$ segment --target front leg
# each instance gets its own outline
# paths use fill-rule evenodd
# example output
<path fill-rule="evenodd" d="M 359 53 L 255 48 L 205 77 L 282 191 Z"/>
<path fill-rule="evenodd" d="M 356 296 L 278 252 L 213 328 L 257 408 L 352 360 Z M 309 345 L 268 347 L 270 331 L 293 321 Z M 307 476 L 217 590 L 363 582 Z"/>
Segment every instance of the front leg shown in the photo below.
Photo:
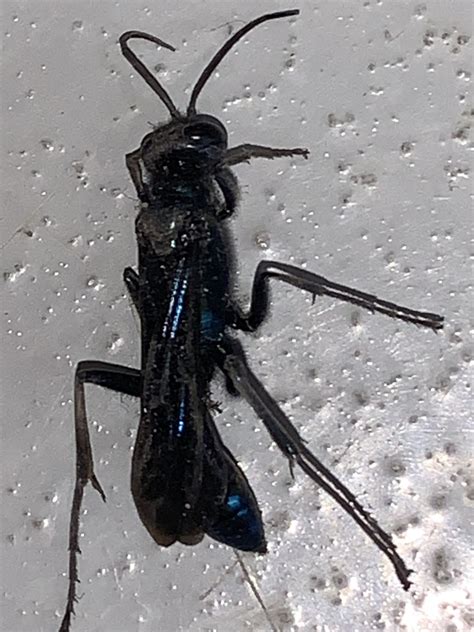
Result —
<path fill-rule="evenodd" d="M 123 279 L 127 288 L 133 304 L 138 313 L 140 313 L 139 306 L 139 276 L 132 267 L 126 267 L 123 272 Z"/>
<path fill-rule="evenodd" d="M 308 158 L 309 150 L 305 148 L 282 149 L 269 147 L 246 143 L 229 149 L 227 151 L 224 160 L 224 165 L 229 166 L 244 162 L 249 162 L 251 158 L 261 158 L 272 159 L 280 157 L 303 156 L 304 158 Z"/>
<path fill-rule="evenodd" d="M 80 552 L 79 543 L 80 514 L 84 491 L 89 480 L 105 502 L 105 494 L 94 472 L 92 449 L 87 420 L 84 383 L 91 383 L 129 395 L 139 397 L 141 390 L 141 372 L 135 369 L 100 361 L 82 361 L 77 364 L 74 385 L 74 413 L 76 448 L 76 478 L 70 518 L 69 539 L 69 565 L 68 592 L 65 613 L 59 631 L 68 632 L 70 627 L 71 617 L 74 613 L 74 605 L 77 600 L 76 593 L 76 585 L 78 581 L 77 556 Z"/>
<path fill-rule="evenodd" d="M 436 330 L 443 328 L 444 317 L 432 313 L 419 311 L 404 307 L 394 303 L 380 299 L 374 295 L 363 292 L 331 281 L 319 275 L 288 264 L 268 261 L 264 260 L 259 263 L 255 275 L 252 290 L 250 309 L 247 314 L 236 308 L 230 309 L 228 315 L 228 324 L 244 331 L 255 331 L 263 322 L 268 314 L 269 306 L 269 292 L 268 283 L 269 279 L 274 278 L 309 292 L 314 296 L 321 295 L 329 296 L 358 305 L 373 312 L 379 312 L 388 316 Z"/>
<path fill-rule="evenodd" d="M 143 185 L 143 175 L 140 166 L 140 158 L 141 154 L 140 149 L 138 149 L 126 155 L 126 165 L 129 172 L 137 193 L 138 197 L 141 202 L 147 202 L 147 195 L 145 189 Z"/>
<path fill-rule="evenodd" d="M 228 166 L 218 168 L 214 174 L 215 180 L 221 191 L 224 199 L 224 207 L 218 214 L 218 218 L 219 220 L 228 218 L 233 214 L 236 209 L 239 199 L 239 188 L 237 178 Z"/>

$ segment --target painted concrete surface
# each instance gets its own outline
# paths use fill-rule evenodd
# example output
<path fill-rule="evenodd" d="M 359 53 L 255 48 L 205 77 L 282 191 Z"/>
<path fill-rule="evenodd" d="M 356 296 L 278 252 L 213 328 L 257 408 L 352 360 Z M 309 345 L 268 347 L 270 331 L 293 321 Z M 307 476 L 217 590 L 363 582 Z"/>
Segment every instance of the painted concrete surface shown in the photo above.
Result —
<path fill-rule="evenodd" d="M 73 632 L 237 631 L 254 630 L 459 632 L 470 629 L 474 615 L 469 609 L 469 517 L 474 495 L 469 467 L 473 449 L 468 439 L 472 344 L 469 338 L 469 179 L 471 175 L 471 9 L 469 1 L 299 1 L 300 17 L 271 23 L 248 35 L 223 63 L 198 100 L 200 110 L 218 116 L 228 128 L 231 145 L 246 142 L 310 148 L 309 160 L 258 161 L 236 168 L 242 191 L 241 210 L 232 222 L 239 257 L 238 294 L 246 304 L 256 263 L 264 257 L 304 266 L 334 280 L 419 309 L 443 313 L 448 323 L 439 335 L 325 299 L 315 301 L 294 288 L 274 284 L 272 316 L 256 336 L 241 336 L 253 367 L 317 454 L 394 536 L 401 555 L 415 572 L 413 592 L 404 594 L 387 562 L 355 524 L 299 471 L 293 482 L 287 465 L 246 403 L 229 399 L 217 381 L 214 393 L 223 410 L 215 421 L 246 472 L 262 506 L 270 551 L 264 558 L 243 554 L 244 563 L 267 608 L 265 615 L 231 549 L 206 539 L 196 547 L 157 548 L 139 521 L 129 491 L 130 458 L 138 420 L 138 403 L 89 386 L 87 394 L 97 472 L 108 497 L 106 506 L 90 487 L 86 492 L 81 531 L 80 592 Z M 2 631 L 54 630 L 59 624 L 66 592 L 67 534 L 74 468 L 72 381 L 75 364 L 82 359 L 99 359 L 139 366 L 139 329 L 122 281 L 122 268 L 137 263 L 133 229 L 137 200 L 123 160 L 153 124 L 166 119 L 166 111 L 120 55 L 117 38 L 125 29 L 145 29 L 176 45 L 176 54 L 139 41 L 134 46 L 183 108 L 201 68 L 232 31 L 260 13 L 294 7 L 279 1 L 3 2 L 2 188 L 3 347 L 2 366 Z"/>

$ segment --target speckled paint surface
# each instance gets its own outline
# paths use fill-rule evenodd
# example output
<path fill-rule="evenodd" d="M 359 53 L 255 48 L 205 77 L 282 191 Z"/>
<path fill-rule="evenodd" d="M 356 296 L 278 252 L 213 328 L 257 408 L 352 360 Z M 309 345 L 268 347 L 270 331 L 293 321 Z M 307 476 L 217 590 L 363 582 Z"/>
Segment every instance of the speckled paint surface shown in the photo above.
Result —
<path fill-rule="evenodd" d="M 99 359 L 139 366 L 139 329 L 122 281 L 122 268 L 137 261 L 134 239 L 135 193 L 124 164 L 124 153 L 135 149 L 152 124 L 166 119 L 166 110 L 120 56 L 116 38 L 126 29 L 147 29 L 177 46 L 174 55 L 142 42 L 134 45 L 182 108 L 202 67 L 231 31 L 263 12 L 298 7 L 302 15 L 259 27 L 230 54 L 199 99 L 199 110 L 218 116 L 228 128 L 231 144 L 246 142 L 310 148 L 310 160 L 257 161 L 236 168 L 242 191 L 241 210 L 233 221 L 239 257 L 238 293 L 246 303 L 257 261 L 264 258 L 291 262 L 338 281 L 415 308 L 445 314 L 446 330 L 439 335 L 325 299 L 315 301 L 294 288 L 274 284 L 272 316 L 256 336 L 241 336 L 253 367 L 317 454 L 394 536 L 401 555 L 415 572 L 413 592 L 404 594 L 385 558 L 346 515 L 298 471 L 295 481 L 258 419 L 244 402 L 229 400 L 218 381 L 213 395 L 223 406 L 215 421 L 244 468 L 261 503 L 270 547 L 266 557 L 242 556 L 268 610 L 266 615 L 253 595 L 232 550 L 206 539 L 196 547 L 157 548 L 139 521 L 129 491 L 130 456 L 138 420 L 138 402 L 89 386 L 87 396 L 97 474 L 108 497 L 106 506 L 90 487 L 86 492 L 81 532 L 80 593 L 73 632 L 267 631 L 370 632 L 463 632 L 471 629 L 472 537 L 468 534 L 474 496 L 469 435 L 472 342 L 469 337 L 471 267 L 469 261 L 472 94 L 471 4 L 466 1 L 269 2 L 218 1 L 14 2 L 2 2 L 3 61 L 2 80 L 2 387 L 1 629 L 5 632 L 51 631 L 58 627 L 66 592 L 67 535 L 74 470 L 72 387 L 74 367 L 80 359 Z"/>

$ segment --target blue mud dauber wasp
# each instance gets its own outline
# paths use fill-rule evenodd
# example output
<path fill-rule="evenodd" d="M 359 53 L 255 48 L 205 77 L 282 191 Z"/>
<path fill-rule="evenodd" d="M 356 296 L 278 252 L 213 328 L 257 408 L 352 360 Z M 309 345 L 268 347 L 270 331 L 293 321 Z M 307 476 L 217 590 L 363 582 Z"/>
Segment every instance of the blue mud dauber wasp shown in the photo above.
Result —
<path fill-rule="evenodd" d="M 145 136 L 138 149 L 126 155 L 126 163 L 141 203 L 135 226 L 138 246 L 138 273 L 128 266 L 124 271 L 124 280 L 141 322 L 141 369 L 135 369 L 100 361 L 82 361 L 77 365 L 74 386 L 74 409 L 77 464 L 69 536 L 69 588 L 61 632 L 68 632 L 77 596 L 80 510 L 85 486 L 90 482 L 105 501 L 105 494 L 95 474 L 85 406 L 85 383 L 94 384 L 141 399 L 141 415 L 132 459 L 131 490 L 141 520 L 156 543 L 167 547 L 177 541 L 190 545 L 198 543 L 207 535 L 238 550 L 265 553 L 266 543 L 260 509 L 250 485 L 231 452 L 225 447 L 211 415 L 210 384 L 217 368 L 223 374 L 228 392 L 241 396 L 250 404 L 293 469 L 297 465 L 347 512 L 390 561 L 403 588 L 408 590 L 410 573 L 390 537 L 360 503 L 308 448 L 298 432 L 249 367 L 241 343 L 228 332 L 233 329 L 254 333 L 264 321 L 269 311 L 269 279 L 276 279 L 312 293 L 313 297 L 326 295 L 398 319 L 435 330 L 443 328 L 443 317 L 403 307 L 284 263 L 261 261 L 256 269 L 249 310 L 240 309 L 232 295 L 232 244 L 227 220 L 235 212 L 239 196 L 238 183 L 229 167 L 253 159 L 309 155 L 304 148 L 280 149 L 250 144 L 227 148 L 227 131 L 216 117 L 196 112 L 196 104 L 199 94 L 225 55 L 245 34 L 266 21 L 298 15 L 298 9 L 266 14 L 248 23 L 227 40 L 204 69 L 192 91 L 186 113 L 179 112 L 166 90 L 129 48 L 128 42 L 133 39 L 147 40 L 172 51 L 173 47 L 155 36 L 139 31 L 126 31 L 119 39 L 122 53 L 169 110 L 170 119 Z"/>

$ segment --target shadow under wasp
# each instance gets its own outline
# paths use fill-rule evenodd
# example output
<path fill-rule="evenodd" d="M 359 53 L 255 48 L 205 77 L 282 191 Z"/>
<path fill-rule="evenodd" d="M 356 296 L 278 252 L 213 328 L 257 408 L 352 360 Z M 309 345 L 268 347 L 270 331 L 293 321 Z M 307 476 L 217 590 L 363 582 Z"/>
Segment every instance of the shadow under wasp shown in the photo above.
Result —
<path fill-rule="evenodd" d="M 185 113 L 180 112 L 165 89 L 128 46 L 129 39 L 145 39 L 171 51 L 175 48 L 153 35 L 139 31 L 127 31 L 119 38 L 122 54 L 167 107 L 171 118 L 143 138 L 140 147 L 126 156 L 126 162 L 141 205 L 135 224 L 138 249 L 138 273 L 128 266 L 124 271 L 124 280 L 141 322 L 141 369 L 136 369 L 101 361 L 80 361 L 76 369 L 74 387 L 74 411 L 76 446 L 76 477 L 71 513 L 69 540 L 69 584 L 66 607 L 60 630 L 69 630 L 77 594 L 80 512 L 85 487 L 89 481 L 105 501 L 104 492 L 95 474 L 86 413 L 84 384 L 89 383 L 140 398 L 141 414 L 132 458 L 131 489 L 139 517 L 157 544 L 167 547 L 177 541 L 190 545 L 200 542 L 205 534 L 238 550 L 265 553 L 266 543 L 261 514 L 255 495 L 232 453 L 225 447 L 211 415 L 210 384 L 217 368 L 223 374 L 229 394 L 242 396 L 260 417 L 276 445 L 288 460 L 292 471 L 297 465 L 349 514 L 390 561 L 403 588 L 408 591 L 410 571 L 401 559 L 392 540 L 350 492 L 309 449 L 299 433 L 250 368 L 240 342 L 228 332 L 233 329 L 255 333 L 269 313 L 269 279 L 277 279 L 318 296 L 330 296 L 388 316 L 436 330 L 443 328 L 443 317 L 404 307 L 288 264 L 263 260 L 259 263 L 254 278 L 249 309 L 243 310 L 232 297 L 232 244 L 227 221 L 236 210 L 240 190 L 231 166 L 254 159 L 309 155 L 307 148 L 279 149 L 247 143 L 228 149 L 226 128 L 216 117 L 196 112 L 197 99 L 211 75 L 230 49 L 251 30 L 266 21 L 298 15 L 298 9 L 261 15 L 241 28 L 217 51 L 196 82 Z"/>

